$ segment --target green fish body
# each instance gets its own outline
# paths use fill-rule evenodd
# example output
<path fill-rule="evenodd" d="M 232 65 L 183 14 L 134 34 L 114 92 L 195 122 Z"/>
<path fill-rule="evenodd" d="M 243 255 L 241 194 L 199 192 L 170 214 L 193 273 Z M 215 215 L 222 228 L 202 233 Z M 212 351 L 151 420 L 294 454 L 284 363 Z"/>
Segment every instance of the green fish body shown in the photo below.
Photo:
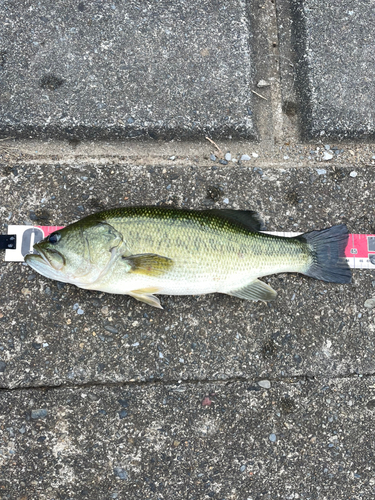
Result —
<path fill-rule="evenodd" d="M 257 214 L 251 211 L 219 210 L 197 211 L 158 207 L 131 207 L 109 210 L 88 216 L 52 234 L 34 246 L 34 253 L 27 255 L 25 259 L 28 264 L 46 277 L 74 284 L 82 288 L 118 294 L 126 294 L 157 307 L 161 307 L 155 294 L 178 295 L 203 294 L 220 292 L 250 300 L 274 300 L 277 292 L 257 278 L 268 275 L 283 272 L 297 272 L 328 281 L 347 283 L 351 278 L 350 268 L 342 259 L 348 236 L 347 228 L 342 225 L 292 238 L 271 235 L 260 232 L 261 222 Z"/>

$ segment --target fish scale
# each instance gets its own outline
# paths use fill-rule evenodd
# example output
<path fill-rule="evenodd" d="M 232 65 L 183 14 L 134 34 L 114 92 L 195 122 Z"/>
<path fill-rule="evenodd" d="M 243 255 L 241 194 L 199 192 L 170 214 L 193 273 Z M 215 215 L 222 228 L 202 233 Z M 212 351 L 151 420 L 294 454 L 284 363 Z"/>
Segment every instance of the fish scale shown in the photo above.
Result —
<path fill-rule="evenodd" d="M 157 281 L 162 290 L 158 293 L 173 294 L 195 294 L 231 290 L 234 286 L 248 283 L 250 279 L 274 273 L 303 270 L 308 264 L 310 257 L 307 251 L 303 252 L 301 243 L 288 241 L 280 237 L 264 236 L 229 223 L 218 216 L 211 219 L 203 217 L 198 219 L 196 212 L 183 212 L 184 217 L 174 217 L 174 211 L 164 212 L 158 209 L 150 216 L 144 211 L 124 209 L 122 218 L 118 216 L 118 212 L 106 214 L 106 221 L 122 234 L 132 254 L 153 253 L 165 256 L 173 260 L 174 266 L 163 278 L 163 282 Z M 149 284 L 155 284 L 153 279 L 148 279 Z M 197 244 L 200 250 L 194 250 Z"/>

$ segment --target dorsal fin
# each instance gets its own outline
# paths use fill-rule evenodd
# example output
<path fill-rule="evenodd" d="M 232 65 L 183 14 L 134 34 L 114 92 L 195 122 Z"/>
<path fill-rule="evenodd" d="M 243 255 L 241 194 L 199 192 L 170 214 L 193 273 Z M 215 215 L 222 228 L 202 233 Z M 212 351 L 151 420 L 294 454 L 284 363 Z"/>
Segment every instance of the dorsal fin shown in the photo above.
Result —
<path fill-rule="evenodd" d="M 218 216 L 240 225 L 254 232 L 258 232 L 264 229 L 264 224 L 258 213 L 256 211 L 248 210 L 242 210 L 220 209 L 214 209 L 212 210 L 207 210 L 206 213 L 212 213 Z"/>

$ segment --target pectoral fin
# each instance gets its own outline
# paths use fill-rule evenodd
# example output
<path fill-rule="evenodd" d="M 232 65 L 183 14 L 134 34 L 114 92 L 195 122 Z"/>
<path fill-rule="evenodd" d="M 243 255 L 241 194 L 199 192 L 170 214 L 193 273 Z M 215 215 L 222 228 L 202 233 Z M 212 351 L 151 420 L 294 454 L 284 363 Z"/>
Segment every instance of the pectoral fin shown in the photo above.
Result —
<path fill-rule="evenodd" d="M 123 256 L 122 259 L 131 267 L 129 272 L 154 277 L 161 276 L 166 272 L 172 267 L 173 263 L 172 259 L 162 256 L 155 254 L 141 254 L 137 255 Z"/>
<path fill-rule="evenodd" d="M 157 289 L 153 288 L 154 289 L 135 290 L 127 294 L 131 296 L 137 300 L 148 304 L 154 307 L 161 309 L 163 309 L 158 298 L 151 293 L 149 292 L 157 291 Z"/>
<path fill-rule="evenodd" d="M 239 289 L 226 292 L 229 295 L 235 296 L 243 299 L 255 301 L 261 300 L 262 301 L 271 301 L 276 299 L 277 292 L 268 285 L 261 281 L 257 279 L 246 286 Z"/>

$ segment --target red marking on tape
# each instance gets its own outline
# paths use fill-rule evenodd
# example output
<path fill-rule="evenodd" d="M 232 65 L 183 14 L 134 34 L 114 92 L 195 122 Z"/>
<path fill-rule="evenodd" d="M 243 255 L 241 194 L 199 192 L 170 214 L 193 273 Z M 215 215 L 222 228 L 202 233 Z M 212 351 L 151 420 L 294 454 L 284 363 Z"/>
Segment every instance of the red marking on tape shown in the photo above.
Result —
<path fill-rule="evenodd" d="M 375 255 L 375 235 L 371 234 L 349 234 L 348 243 L 345 250 L 345 257 L 350 258 L 368 258 L 369 254 L 374 253 Z"/>
<path fill-rule="evenodd" d="M 64 228 L 64 226 L 35 226 L 38 228 L 43 232 L 44 236 L 45 237 L 53 232 Z"/>

